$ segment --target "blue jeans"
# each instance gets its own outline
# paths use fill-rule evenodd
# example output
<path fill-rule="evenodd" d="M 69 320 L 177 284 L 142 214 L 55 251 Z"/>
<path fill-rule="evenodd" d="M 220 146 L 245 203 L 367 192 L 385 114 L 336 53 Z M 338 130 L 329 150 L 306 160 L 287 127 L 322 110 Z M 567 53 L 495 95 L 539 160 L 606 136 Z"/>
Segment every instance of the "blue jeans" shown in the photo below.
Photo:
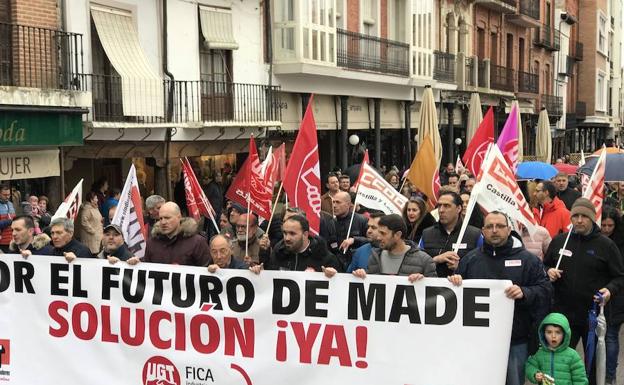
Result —
<path fill-rule="evenodd" d="M 525 374 L 524 370 L 525 364 L 528 358 L 528 344 L 526 343 L 510 345 L 509 358 L 507 372 L 506 385 L 523 385 L 525 382 Z"/>
<path fill-rule="evenodd" d="M 606 348 L 606 379 L 616 379 L 616 371 L 618 362 L 619 348 L 619 332 L 621 324 L 608 324 L 607 331 L 605 336 Z"/>

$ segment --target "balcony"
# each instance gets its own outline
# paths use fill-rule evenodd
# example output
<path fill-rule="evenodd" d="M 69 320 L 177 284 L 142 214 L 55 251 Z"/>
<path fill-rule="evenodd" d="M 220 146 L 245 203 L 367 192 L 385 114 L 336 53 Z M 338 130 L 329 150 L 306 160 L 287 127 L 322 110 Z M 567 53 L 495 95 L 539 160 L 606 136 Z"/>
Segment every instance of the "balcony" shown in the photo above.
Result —
<path fill-rule="evenodd" d="M 542 94 L 540 98 L 541 100 L 541 106 L 547 109 L 549 116 L 561 117 L 563 110 L 563 97 L 559 96 L 550 95 Z"/>
<path fill-rule="evenodd" d="M 586 103 L 581 101 L 577 101 L 575 105 L 575 111 L 576 119 L 579 120 L 584 120 L 586 117 Z"/>
<path fill-rule="evenodd" d="M 478 87 L 485 88 L 489 88 L 487 80 L 487 67 L 486 62 L 482 60 L 478 60 L 477 65 L 478 65 L 477 70 L 478 70 L 477 75 L 477 77 Z"/>
<path fill-rule="evenodd" d="M 79 74 L 80 88 L 93 94 L 93 103 L 88 119 L 94 122 L 118 122 L 148 124 L 158 124 L 200 122 L 204 124 L 208 122 L 231 123 L 242 126 L 251 126 L 260 125 L 264 122 L 275 122 L 281 120 L 281 110 L 279 100 L 279 87 L 252 84 L 212 81 L 171 81 L 167 80 L 153 81 L 138 79 L 132 84 L 124 83 L 129 81 L 114 75 Z"/>
<path fill-rule="evenodd" d="M 584 48 L 583 43 L 576 41 L 578 42 L 572 42 L 571 47 L 572 53 L 571 51 L 571 56 L 577 61 L 582 61 L 583 59 Z"/>
<path fill-rule="evenodd" d="M 565 60 L 560 66 L 559 71 L 559 75 L 561 76 L 565 76 L 569 77 L 573 75 L 573 69 L 575 61 L 573 57 L 566 55 L 566 59 Z"/>
<path fill-rule="evenodd" d="M 476 60 L 475 57 L 467 57 L 465 63 L 465 78 L 466 86 L 472 87 L 476 87 L 477 85 L 475 81 L 475 77 L 473 76 L 475 69 Z"/>
<path fill-rule="evenodd" d="M 533 74 L 521 71 L 518 71 L 518 92 L 525 93 L 537 94 L 539 91 L 539 77 L 537 74 Z"/>
<path fill-rule="evenodd" d="M 475 4 L 499 13 L 515 13 L 517 10 L 517 5 L 516 0 L 475 0 Z"/>
<path fill-rule="evenodd" d="M 506 18 L 510 23 L 526 28 L 535 28 L 540 26 L 540 15 L 539 0 L 519 0 L 519 6 L 517 12 L 507 15 Z"/>
<path fill-rule="evenodd" d="M 337 29 L 337 65 L 344 68 L 409 77 L 409 44 L 362 34 L 341 29 Z"/>
<path fill-rule="evenodd" d="M 513 69 L 498 65 L 490 64 L 490 88 L 503 91 L 514 92 L 514 78 L 515 72 Z"/>
<path fill-rule="evenodd" d="M 77 74 L 83 71 L 82 35 L 80 34 L 50 29 L 14 24 L 0 23 L 0 85 L 7 86 L 24 87 L 63 90 L 73 90 Z"/>
<path fill-rule="evenodd" d="M 434 51 L 434 61 L 433 78 L 440 81 L 448 83 L 455 83 L 455 72 L 456 64 L 455 55 L 449 53 L 438 51 Z"/>
<path fill-rule="evenodd" d="M 539 47 L 542 47 L 550 51 L 556 51 L 560 50 L 560 32 L 548 25 L 543 24 L 538 28 L 537 28 L 535 33 L 534 40 L 534 44 Z"/>

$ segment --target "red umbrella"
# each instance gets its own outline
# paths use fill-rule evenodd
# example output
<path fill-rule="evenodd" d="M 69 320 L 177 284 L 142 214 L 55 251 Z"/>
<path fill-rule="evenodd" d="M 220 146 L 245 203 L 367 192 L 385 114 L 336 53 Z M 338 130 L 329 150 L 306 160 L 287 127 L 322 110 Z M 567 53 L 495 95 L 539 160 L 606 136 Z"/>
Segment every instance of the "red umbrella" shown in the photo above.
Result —
<path fill-rule="evenodd" d="M 573 175 L 576 174 L 578 167 L 577 165 L 562 163 L 557 163 L 553 165 L 559 172 L 563 172 L 569 175 Z"/>

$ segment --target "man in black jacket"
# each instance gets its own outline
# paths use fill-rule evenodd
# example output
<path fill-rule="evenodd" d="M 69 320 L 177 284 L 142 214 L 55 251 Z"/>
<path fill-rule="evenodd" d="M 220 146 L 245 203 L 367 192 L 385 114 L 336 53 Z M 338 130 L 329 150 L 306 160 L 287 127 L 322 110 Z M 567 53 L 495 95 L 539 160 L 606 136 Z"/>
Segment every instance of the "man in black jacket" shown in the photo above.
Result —
<path fill-rule="evenodd" d="M 468 225 L 462 240 L 458 240 L 459 233 L 462 225 L 461 216 L 463 209 L 463 203 L 459 194 L 451 191 L 445 191 L 440 194 L 437 205 L 439 214 L 439 219 L 438 223 L 424 230 L 419 245 L 421 249 L 431 256 L 436 264 L 437 273 L 438 277 L 446 277 L 452 274 L 456 268 L 459 260 L 472 250 L 482 245 L 483 241 L 480 230 L 473 226 Z M 458 252 L 453 251 L 457 247 Z"/>
<path fill-rule="evenodd" d="M 74 231 L 74 225 L 72 220 L 64 217 L 60 217 L 51 221 L 50 228 L 52 242 L 54 249 L 51 255 L 60 256 L 64 256 L 67 262 L 71 262 L 78 257 L 81 258 L 92 258 L 94 257 L 89 249 L 81 243 L 73 239 Z"/>
<path fill-rule="evenodd" d="M 528 357 L 528 343 L 532 325 L 534 320 L 540 320 L 547 314 L 552 292 L 552 287 L 544 270 L 543 264 L 537 257 L 526 250 L 517 234 L 512 234 L 507 216 L 501 212 L 493 211 L 486 216 L 483 229 L 484 241 L 482 247 L 473 250 L 460 260 L 456 274 L 448 278 L 456 285 L 461 284 L 462 279 L 494 279 L 511 280 L 513 284 L 504 291 L 507 297 L 514 300 L 514 313 L 511 342 L 507 372 L 507 385 L 524 385 L 524 365 Z"/>
<path fill-rule="evenodd" d="M 115 224 L 110 224 L 103 229 L 104 236 L 102 242 L 103 248 L 97 257 L 103 259 L 107 259 L 112 265 L 120 261 L 127 261 L 134 256 L 125 242 L 123 233 L 121 227 Z"/>
<path fill-rule="evenodd" d="M 554 183 L 557 190 L 557 197 L 563 201 L 567 209 L 570 210 L 573 204 L 577 199 L 581 197 L 581 193 L 576 190 L 569 187 L 569 182 L 568 175 L 563 172 L 559 172 L 554 179 Z"/>
<path fill-rule="evenodd" d="M 264 267 L 269 270 L 308 271 L 323 271 L 327 277 L 333 276 L 340 269 L 338 261 L 334 255 L 330 253 L 324 241 L 319 238 L 309 234 L 309 224 L 305 217 L 294 215 L 285 220 L 283 224 L 283 230 L 284 238 L 274 248 L 269 259 L 266 263 Z M 258 273 L 262 265 L 252 267 L 252 271 Z"/>
<path fill-rule="evenodd" d="M 336 226 L 337 242 L 341 251 L 351 248 L 356 248 L 368 242 L 366 236 L 366 232 L 368 227 L 368 223 L 365 217 L 357 213 L 353 214 L 352 202 L 350 194 L 343 191 L 336 193 L 333 199 L 333 205 L 336 222 Z M 348 234 L 352 213 L 353 215 L 353 222 L 349 234 Z"/>
<path fill-rule="evenodd" d="M 567 234 L 560 234 L 553 239 L 544 257 L 544 263 L 548 269 L 548 275 L 555 288 L 554 310 L 563 314 L 570 320 L 571 334 L 570 347 L 575 347 L 581 337 L 586 345 L 588 326 L 588 313 L 594 300 L 598 300 L 596 295 L 598 291 L 607 304 L 605 309 L 608 321 L 611 315 L 609 300 L 612 296 L 624 294 L 624 265 L 618 248 L 612 240 L 601 234 L 600 229 L 594 222 L 596 217 L 595 208 L 591 201 L 585 198 L 579 198 L 572 207 L 571 214 L 573 230 L 565 250 L 563 248 Z M 590 384 L 594 379 L 593 374 L 590 378 Z M 561 263 L 557 266 L 561 254 Z"/>

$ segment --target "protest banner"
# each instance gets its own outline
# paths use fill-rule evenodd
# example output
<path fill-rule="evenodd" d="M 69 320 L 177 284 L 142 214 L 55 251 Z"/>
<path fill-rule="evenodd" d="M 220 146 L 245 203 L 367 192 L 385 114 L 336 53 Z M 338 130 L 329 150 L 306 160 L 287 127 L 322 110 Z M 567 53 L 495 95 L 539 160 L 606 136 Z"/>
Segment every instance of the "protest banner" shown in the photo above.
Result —
<path fill-rule="evenodd" d="M 136 172 L 134 164 L 132 164 L 129 171 L 113 218 L 111 223 L 120 226 L 126 243 L 131 253 L 137 257 L 142 258 L 145 254 L 147 234 L 147 228 L 144 223 L 142 204 Z"/>
<path fill-rule="evenodd" d="M 503 280 L 466 280 L 461 287 L 454 287 L 445 279 L 424 279 L 412 284 L 405 277 L 372 275 L 363 280 L 347 274 L 339 274 L 330 279 L 319 273 L 264 271 L 259 275 L 243 270 L 222 269 L 211 275 L 205 268 L 142 263 L 136 266 L 108 264 L 105 260 L 79 259 L 70 264 L 57 257 L 33 256 L 26 260 L 18 255 L 3 255 L 0 267 L 0 382 L 11 384 L 114 384 L 118 385 L 245 384 L 371 384 L 481 385 L 486 374 L 490 383 L 503 384 L 505 380 L 514 304 L 503 292 L 512 282 Z M 478 349 L 479 354 L 465 354 Z"/>
<path fill-rule="evenodd" d="M 382 211 L 386 214 L 397 214 L 401 215 L 404 207 L 408 200 L 406 197 L 401 194 L 366 162 L 362 162 L 360 174 L 358 181 L 358 185 L 356 199 L 357 203 L 365 207 Z"/>

